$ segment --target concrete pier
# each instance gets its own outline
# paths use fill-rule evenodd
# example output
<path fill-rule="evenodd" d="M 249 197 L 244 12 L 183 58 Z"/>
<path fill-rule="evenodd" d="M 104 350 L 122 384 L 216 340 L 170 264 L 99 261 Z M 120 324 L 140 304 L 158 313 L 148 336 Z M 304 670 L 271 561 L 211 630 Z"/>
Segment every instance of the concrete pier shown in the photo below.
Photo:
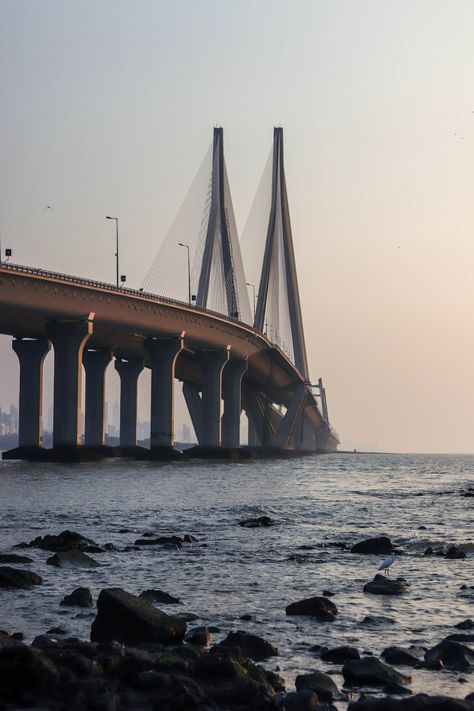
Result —
<path fill-rule="evenodd" d="M 184 345 L 184 332 L 178 336 L 171 338 L 150 338 L 145 341 L 145 349 L 150 359 L 151 373 L 151 417 L 150 450 L 172 450 L 174 442 L 174 381 L 176 360 Z"/>
<path fill-rule="evenodd" d="M 216 350 L 202 350 L 199 354 L 199 360 L 201 364 L 203 373 L 202 384 L 202 415 L 200 429 L 200 445 L 206 447 L 219 447 L 221 444 L 221 405 L 222 383 L 222 371 L 229 359 L 230 353 L 230 347 Z"/>
<path fill-rule="evenodd" d="M 115 368 L 119 375 L 120 379 L 120 447 L 127 448 L 134 448 L 137 444 L 137 393 L 138 379 L 144 367 L 144 361 L 140 358 L 130 358 L 126 360 L 121 358 L 115 358 Z"/>
<path fill-rule="evenodd" d="M 110 349 L 100 350 L 92 350 L 84 349 L 83 354 L 83 363 L 86 375 L 85 402 L 85 431 L 84 442 L 85 446 L 100 447 L 104 445 L 104 414 L 105 392 L 105 376 L 106 370 L 112 358 L 112 353 Z"/>
<path fill-rule="evenodd" d="M 21 339 L 13 340 L 12 347 L 18 357 L 20 366 L 19 409 L 19 447 L 42 447 L 42 403 L 43 381 L 43 366 L 44 360 L 51 347 L 50 341 L 44 338 L 31 340 Z"/>
<path fill-rule="evenodd" d="M 85 320 L 73 322 L 54 322 L 49 324 L 48 333 L 53 344 L 55 361 L 54 368 L 54 388 L 53 447 L 77 447 L 80 440 L 80 421 L 82 370 L 82 353 L 86 343 L 93 331 L 93 313 Z"/>
<path fill-rule="evenodd" d="M 232 360 L 232 357 L 224 367 L 222 377 L 222 395 L 224 403 L 224 409 L 222 420 L 221 444 L 225 447 L 234 448 L 240 446 L 240 422 L 242 407 L 242 379 L 247 369 L 247 359 L 238 359 Z"/>

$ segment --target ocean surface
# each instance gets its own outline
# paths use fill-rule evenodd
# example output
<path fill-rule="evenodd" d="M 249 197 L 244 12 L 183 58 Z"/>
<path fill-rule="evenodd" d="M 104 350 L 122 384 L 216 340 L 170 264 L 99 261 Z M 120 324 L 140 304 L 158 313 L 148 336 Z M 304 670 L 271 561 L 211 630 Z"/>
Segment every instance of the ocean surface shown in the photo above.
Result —
<path fill-rule="evenodd" d="M 63 596 L 79 586 L 90 587 L 95 601 L 102 587 L 119 586 L 137 594 L 146 589 L 158 588 L 182 599 L 182 604 L 162 607 L 171 613 L 193 613 L 199 618 L 188 625 L 218 625 L 217 642 L 231 630 L 242 629 L 264 637 L 278 647 L 281 656 L 268 660 L 267 667 L 279 670 L 291 691 L 296 675 L 316 668 L 330 673 L 342 691 L 341 667 L 323 663 L 311 646 L 349 644 L 378 655 L 389 645 L 434 645 L 447 635 L 456 632 L 455 624 L 474 615 L 474 499 L 460 495 L 474 484 L 474 456 L 338 454 L 301 458 L 230 463 L 199 462 L 163 464 L 109 460 L 99 464 L 60 465 L 13 462 L 0 463 L 0 552 L 24 553 L 35 560 L 26 567 L 43 575 L 44 584 L 25 591 L 0 589 L 0 629 L 23 632 L 27 641 L 59 624 L 72 636 L 88 639 L 94 611 L 59 607 Z M 15 544 L 66 529 L 77 531 L 101 545 L 112 542 L 120 551 L 92 554 L 101 566 L 93 570 L 56 569 L 46 564 L 47 550 L 14 550 Z M 408 593 L 395 597 L 364 595 L 363 585 L 373 578 L 382 557 L 355 555 L 337 546 L 377 535 L 388 535 L 402 552 L 392 567 L 392 577 L 403 576 L 409 583 Z M 412 676 L 412 692 L 443 693 L 462 698 L 474 690 L 474 674 L 397 668 Z M 310 618 L 285 616 L 285 608 L 289 603 L 327 591 L 332 591 L 339 613 L 334 623 L 322 623 Z M 176 551 L 154 546 L 123 552 L 146 532 L 163 535 L 192 533 L 199 541 Z M 424 549 L 457 544 L 468 554 L 465 560 L 423 555 Z M 276 526 L 248 530 L 238 525 L 240 520 L 265 514 L 275 518 Z M 359 697 L 345 690 L 337 704 L 344 710 L 348 699 Z M 362 622 L 366 616 L 377 618 L 368 624 Z M 252 621 L 238 619 L 250 613 Z"/>

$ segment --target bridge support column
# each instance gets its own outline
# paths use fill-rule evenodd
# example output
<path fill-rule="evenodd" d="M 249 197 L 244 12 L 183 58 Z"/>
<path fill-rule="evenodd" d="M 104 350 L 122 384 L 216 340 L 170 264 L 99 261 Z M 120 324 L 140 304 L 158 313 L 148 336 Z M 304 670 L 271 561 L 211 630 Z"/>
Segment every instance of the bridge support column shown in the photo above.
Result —
<path fill-rule="evenodd" d="M 137 441 L 137 390 L 138 378 L 144 367 L 144 361 L 140 358 L 131 358 L 127 360 L 120 358 L 115 358 L 115 368 L 119 375 L 120 379 L 120 447 L 136 447 Z"/>
<path fill-rule="evenodd" d="M 247 359 L 231 359 L 225 366 L 223 370 L 222 381 L 222 395 L 224 402 L 224 412 L 222 418 L 222 445 L 231 448 L 236 448 L 240 446 L 240 422 L 242 407 L 242 398 L 241 385 L 243 376 L 247 369 Z"/>
<path fill-rule="evenodd" d="M 150 359 L 151 367 L 151 418 L 150 449 L 161 450 L 165 449 L 171 450 L 174 443 L 174 380 L 176 360 L 184 345 L 184 331 L 181 335 L 170 338 L 148 338 L 145 343 L 145 349 Z"/>
<path fill-rule="evenodd" d="M 221 444 L 221 404 L 222 382 L 222 371 L 229 359 L 230 351 L 230 347 L 224 349 L 214 350 L 204 350 L 200 352 L 199 357 L 203 370 L 202 393 L 202 414 L 200 430 L 200 445 L 207 447 L 219 447 Z"/>
<path fill-rule="evenodd" d="M 55 360 L 54 369 L 54 426 L 53 443 L 54 447 L 77 447 L 80 440 L 80 419 L 82 372 L 82 355 L 85 344 L 93 331 L 93 313 L 86 320 L 77 322 L 54 322 L 49 325 L 49 335 L 53 344 Z"/>
<path fill-rule="evenodd" d="M 42 402 L 43 380 L 43 366 L 44 360 L 51 347 L 50 341 L 46 338 L 30 340 L 17 339 L 12 342 L 12 347 L 18 357 L 20 366 L 19 409 L 19 447 L 40 447 L 42 443 Z"/>
<path fill-rule="evenodd" d="M 103 350 L 92 350 L 84 349 L 83 354 L 83 363 L 86 375 L 85 406 L 85 429 L 84 444 L 88 446 L 104 446 L 104 411 L 105 389 L 105 372 L 112 358 L 112 354 L 109 349 Z"/>

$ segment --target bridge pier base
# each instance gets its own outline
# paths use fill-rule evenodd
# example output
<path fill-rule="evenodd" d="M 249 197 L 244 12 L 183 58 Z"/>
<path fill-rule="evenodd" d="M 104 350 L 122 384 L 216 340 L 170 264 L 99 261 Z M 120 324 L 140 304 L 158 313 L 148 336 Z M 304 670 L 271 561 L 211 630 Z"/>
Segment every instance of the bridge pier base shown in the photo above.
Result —
<path fill-rule="evenodd" d="M 144 367 L 144 362 L 142 358 L 130 358 L 126 360 L 116 357 L 115 362 L 115 369 L 118 373 L 120 378 L 120 443 L 119 454 L 136 454 L 137 442 L 137 393 L 138 379 Z"/>
<path fill-rule="evenodd" d="M 104 412 L 105 390 L 105 376 L 106 370 L 112 358 L 112 353 L 110 349 L 100 350 L 92 350 L 84 349 L 83 354 L 83 363 L 86 375 L 85 404 L 85 426 L 84 445 L 91 447 L 104 447 Z"/>
<path fill-rule="evenodd" d="M 221 434 L 222 446 L 226 447 L 235 448 L 240 446 L 240 423 L 242 407 L 242 379 L 247 369 L 247 359 L 231 360 L 224 367 L 222 378 L 222 395 L 224 403 L 224 410 L 221 425 L 222 430 Z"/>

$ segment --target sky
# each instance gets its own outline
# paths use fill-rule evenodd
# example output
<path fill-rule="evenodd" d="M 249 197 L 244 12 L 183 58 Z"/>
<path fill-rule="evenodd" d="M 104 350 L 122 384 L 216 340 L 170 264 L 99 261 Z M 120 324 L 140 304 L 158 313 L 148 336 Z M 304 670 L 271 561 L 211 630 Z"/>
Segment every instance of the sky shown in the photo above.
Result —
<path fill-rule="evenodd" d="M 140 286 L 206 153 L 215 124 L 224 127 L 226 160 L 238 228 L 242 231 L 271 146 L 273 126 L 284 127 L 286 175 L 311 378 L 324 377 L 331 421 L 340 435 L 343 447 L 408 452 L 474 452 L 474 276 L 474 42 L 474 4 L 469 0 L 294 0 L 172 0 L 41 0 L 0 0 L 0 236 L 3 248 L 12 247 L 15 262 L 112 282 L 115 274 L 113 225 L 104 215 L 120 216 L 121 268 L 129 286 Z M 0 406 L 17 400 L 18 368 L 9 337 L 0 337 Z M 147 375 L 140 386 L 140 414 L 146 418 L 149 397 Z M 109 372 L 108 400 L 117 398 L 117 377 Z M 46 362 L 46 399 L 50 398 L 52 355 Z M 186 419 L 182 402 L 178 403 L 178 425 Z"/>

